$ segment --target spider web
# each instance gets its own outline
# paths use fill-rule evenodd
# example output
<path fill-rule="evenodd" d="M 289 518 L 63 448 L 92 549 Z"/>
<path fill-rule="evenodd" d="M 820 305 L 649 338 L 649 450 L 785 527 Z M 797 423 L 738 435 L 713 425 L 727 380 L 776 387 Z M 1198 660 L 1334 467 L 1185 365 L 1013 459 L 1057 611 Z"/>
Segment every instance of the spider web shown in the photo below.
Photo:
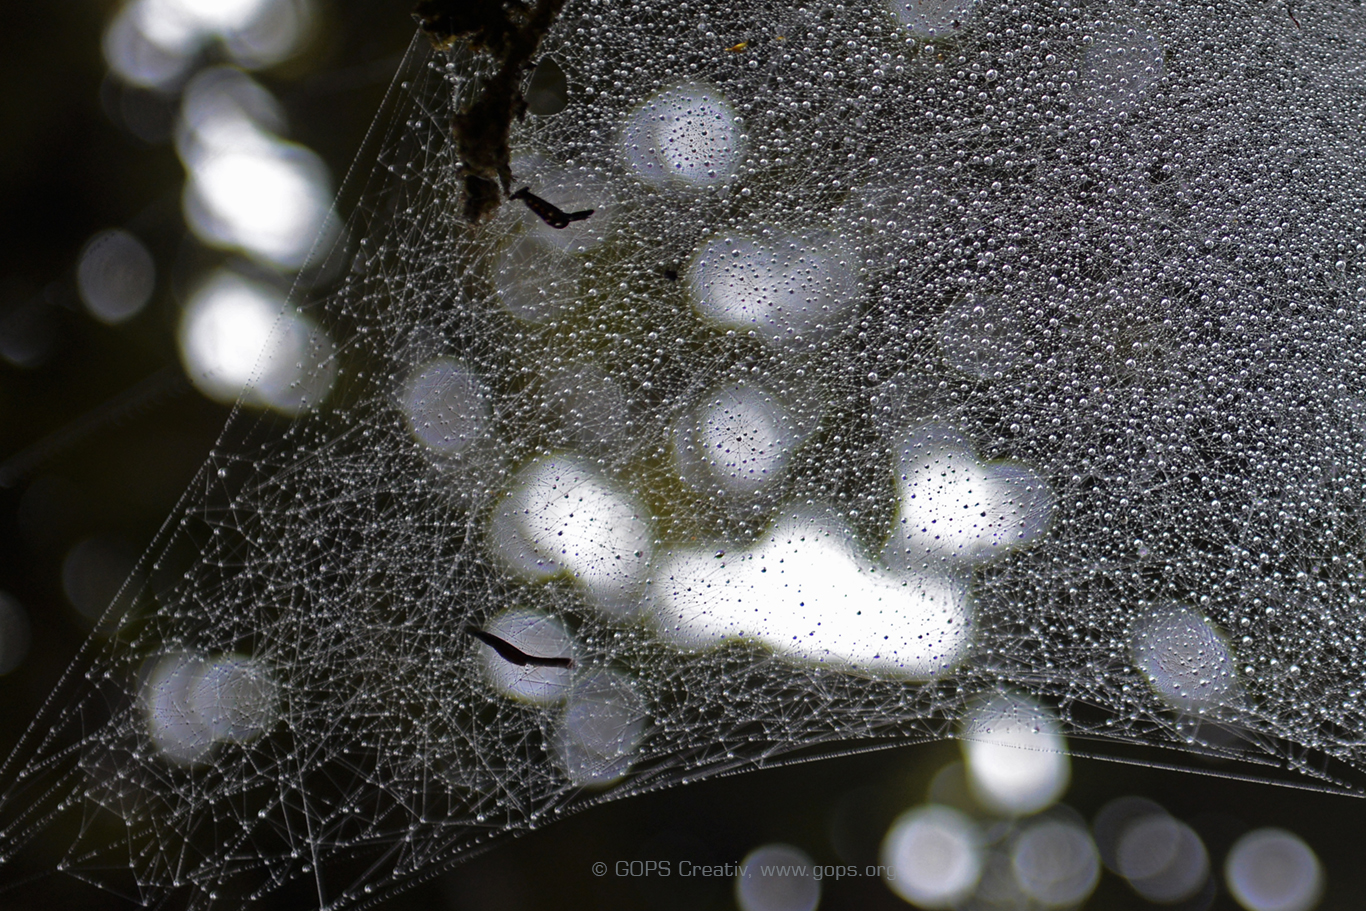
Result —
<path fill-rule="evenodd" d="M 486 76 L 475 57 L 414 47 L 372 141 L 373 169 L 349 190 L 345 276 L 328 295 L 298 304 L 328 334 L 300 357 L 297 418 L 241 409 L 112 616 L 118 631 L 93 641 L 5 769 L 3 852 L 15 870 L 54 839 L 68 845 L 57 869 L 156 905 L 247 905 L 288 884 L 307 883 L 324 909 L 366 905 L 487 845 L 596 801 L 796 757 L 960 735 L 974 705 L 1013 692 L 1046 701 L 1070 734 L 1249 760 L 1343 789 L 1361 766 L 1362 473 L 1366 440 L 1362 347 L 1366 21 L 1350 3 L 1287 10 L 1274 4 L 900 2 L 897 6 L 571 2 L 543 47 L 567 76 L 567 107 L 514 125 L 517 185 L 587 219 L 556 231 L 514 201 L 477 229 L 464 224 L 449 119 Z M 477 627 L 532 658 L 520 666 L 466 634 Z"/>

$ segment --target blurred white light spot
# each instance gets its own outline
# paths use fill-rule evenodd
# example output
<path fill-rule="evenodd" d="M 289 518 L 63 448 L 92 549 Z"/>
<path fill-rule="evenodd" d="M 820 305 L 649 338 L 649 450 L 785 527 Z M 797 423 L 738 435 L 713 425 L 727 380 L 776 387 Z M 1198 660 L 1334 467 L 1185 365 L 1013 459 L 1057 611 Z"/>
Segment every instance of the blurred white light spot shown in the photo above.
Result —
<path fill-rule="evenodd" d="M 1115 849 L 1115 864 L 1119 873 L 1127 878 L 1138 893 L 1149 901 L 1168 904 L 1186 900 L 1201 890 L 1210 874 L 1208 854 L 1201 839 L 1189 826 L 1163 813 L 1159 815 L 1146 815 L 1131 821 L 1121 831 Z"/>
<path fill-rule="evenodd" d="M 188 703 L 190 710 L 203 720 L 214 741 L 242 743 L 256 738 L 273 726 L 277 719 L 278 692 L 274 679 L 260 664 L 238 655 L 222 655 L 206 662 L 190 690 Z"/>
<path fill-rule="evenodd" d="M 217 744 L 228 742 L 244 743 L 270 730 L 277 720 L 278 690 L 272 676 L 257 663 L 241 656 L 223 655 L 210 659 L 188 654 L 174 654 L 160 659 L 148 673 L 143 695 L 143 703 L 151 738 L 165 758 L 175 763 L 186 764 L 204 761 Z"/>
<path fill-rule="evenodd" d="M 283 128 L 283 114 L 275 98 L 251 78 L 231 68 L 217 67 L 197 75 L 187 87 L 177 130 L 177 149 L 189 174 L 182 201 L 191 229 L 208 244 L 239 249 L 274 266 L 293 269 L 302 265 L 316 242 L 325 246 L 340 228 L 331 212 L 332 193 L 327 168 L 318 156 L 302 146 L 282 141 L 272 131 Z"/>
<path fill-rule="evenodd" d="M 1010 909 L 1014 911 L 1035 910 L 1042 904 L 1029 896 L 1022 888 L 1009 851 L 1011 845 L 999 843 L 1003 835 L 1011 834 L 1004 826 L 985 828 L 985 838 L 993 844 L 986 852 L 981 875 L 971 901 L 959 907 L 974 909 Z"/>
<path fill-rule="evenodd" d="M 731 552 L 708 549 L 675 551 L 658 561 L 645 602 L 659 636 L 677 647 L 687 649 L 708 648 L 729 640 L 755 640 L 792 659 L 884 676 L 929 679 L 951 670 L 965 657 L 972 635 L 972 603 L 962 583 L 948 577 L 895 574 L 859 555 L 852 532 L 838 520 L 815 510 L 786 515 L 747 549 Z"/>
<path fill-rule="evenodd" d="M 556 723 L 552 739 L 556 756 L 562 768 L 575 785 L 602 786 L 618 780 L 629 771 L 645 733 L 648 717 L 645 705 L 627 678 L 615 672 L 601 672 L 580 680 L 573 686 L 567 703 Z"/>
<path fill-rule="evenodd" d="M 1049 710 L 1023 695 L 995 696 L 976 707 L 963 727 L 963 748 L 970 786 L 975 797 L 986 809 L 1008 815 L 1025 815 L 1036 812 L 1056 801 L 1066 789 L 1070 779 L 1070 765 L 1064 740 L 1055 717 Z"/>
<path fill-rule="evenodd" d="M 191 708 L 192 693 L 197 679 L 205 670 L 206 662 L 194 656 L 172 655 L 160 660 L 149 675 L 144 690 L 144 704 L 150 736 L 164 757 L 176 763 L 187 764 L 199 761 L 206 757 L 214 744 L 210 723 Z"/>
<path fill-rule="evenodd" d="M 961 29 L 977 7 L 975 0 L 890 0 L 891 9 L 910 34 L 921 38 L 941 38 L 953 36 Z"/>
<path fill-rule="evenodd" d="M 724 184 L 730 179 L 743 154 L 740 125 L 735 111 L 719 90 L 706 85 L 689 84 L 668 89 L 653 96 L 628 116 L 621 138 L 621 149 L 626 165 L 638 178 L 656 186 L 677 185 L 681 186 L 712 187 Z"/>
<path fill-rule="evenodd" d="M 277 0 L 157 0 L 170 5 L 178 6 L 197 21 L 202 28 L 222 33 L 227 33 L 244 28 L 263 15 L 270 7 L 278 5 Z"/>
<path fill-rule="evenodd" d="M 8 674 L 19 667 L 27 656 L 31 641 L 31 628 L 27 614 L 21 605 L 7 594 L 0 592 L 0 675 Z"/>
<path fill-rule="evenodd" d="M 241 396 L 245 402 L 294 415 L 318 404 L 329 392 L 336 375 L 335 350 L 326 333 L 309 318 L 287 309 L 283 295 L 268 287 L 247 281 L 225 270 L 206 283 L 189 301 L 178 328 L 182 362 L 193 383 L 208 397 L 230 404 Z"/>
<path fill-rule="evenodd" d="M 883 843 L 880 862 L 892 870 L 886 881 L 889 888 L 908 902 L 925 909 L 945 909 L 954 907 L 972 894 L 981 875 L 984 861 L 983 838 L 975 822 L 961 812 L 945 806 L 928 805 L 905 812 L 892 823 Z"/>
<path fill-rule="evenodd" d="M 275 65 L 293 56 L 302 46 L 314 19 L 313 0 L 271 0 L 263 5 L 254 17 L 222 32 L 221 37 L 224 45 L 234 63 L 248 69 L 259 69 Z"/>
<path fill-rule="evenodd" d="M 143 27 L 141 20 L 141 4 L 135 3 L 124 8 L 112 19 L 105 32 L 102 41 L 104 56 L 112 72 L 125 82 L 138 86 L 155 89 L 168 89 L 181 79 L 191 64 L 191 53 L 179 46 L 168 47 L 152 39 Z"/>
<path fill-rule="evenodd" d="M 549 704 L 563 699 L 568 692 L 573 672 L 572 668 L 537 666 L 517 666 L 502 658 L 490 645 L 480 642 L 477 647 L 485 673 L 496 690 L 509 697 L 537 704 Z M 521 650 L 525 654 L 543 657 L 574 658 L 572 636 L 561 621 L 537 611 L 515 608 L 498 615 L 485 627 L 486 631 Z"/>
<path fill-rule="evenodd" d="M 1134 634 L 1132 646 L 1135 662 L 1159 697 L 1174 709 L 1190 713 L 1198 713 L 1220 705 L 1231 705 L 1239 701 L 1238 677 L 1234 656 L 1222 635 L 1200 614 L 1179 604 L 1166 604 L 1152 611 L 1142 619 Z"/>
<path fill-rule="evenodd" d="M 745 871 L 735 878 L 735 899 L 741 911 L 816 911 L 821 897 L 820 881 L 812 875 L 813 860 L 806 852 L 787 844 L 773 843 L 764 845 L 751 851 L 740 864 Z"/>
<path fill-rule="evenodd" d="M 489 538 L 492 549 L 511 568 L 530 579 L 547 579 L 565 572 L 576 580 L 598 607 L 614 613 L 629 613 L 636 608 L 652 552 L 653 535 L 648 513 L 621 484 L 604 477 L 587 459 L 572 454 L 560 454 L 532 462 L 515 475 L 509 493 L 494 510 Z"/>
<path fill-rule="evenodd" d="M 220 274 L 193 298 L 182 320 L 181 335 L 182 356 L 187 369 L 207 394 L 220 400 L 231 402 L 248 386 L 269 340 L 273 328 L 285 305 L 284 297 L 260 285 L 251 284 L 227 274 Z"/>
<path fill-rule="evenodd" d="M 187 84 L 182 95 L 176 134 L 177 151 L 185 162 L 192 161 L 217 151 L 236 148 L 259 148 L 270 143 L 270 135 L 285 128 L 285 114 L 279 101 L 261 84 L 240 70 L 232 67 L 218 66 L 199 71 Z"/>
<path fill-rule="evenodd" d="M 105 33 L 105 52 L 112 69 L 126 81 L 149 87 L 170 88 L 208 42 L 220 38 L 232 61 L 249 69 L 267 66 L 283 61 L 297 49 L 312 17 L 312 0 L 133 0 L 114 19 Z"/>
<path fill-rule="evenodd" d="M 759 385 L 744 384 L 723 387 L 710 393 L 676 435 L 675 454 L 680 474 L 691 483 L 711 491 L 719 489 L 732 494 L 752 494 L 780 478 L 794 450 L 808 429 L 802 426 L 788 407 Z"/>
<path fill-rule="evenodd" d="M 89 241 L 80 255 L 77 270 L 77 284 L 80 295 L 90 313 L 103 323 L 116 324 L 131 318 L 141 311 L 150 298 L 155 286 L 155 265 L 151 255 L 137 238 L 125 231 L 113 230 L 100 233 Z"/>
<path fill-rule="evenodd" d="M 454 455 L 464 450 L 484 434 L 490 423 L 492 415 L 492 394 L 476 373 L 462 364 L 447 358 L 438 358 L 421 366 L 408 380 L 401 396 L 400 405 L 410 431 L 416 439 L 435 453 L 442 455 Z"/>
<path fill-rule="evenodd" d="M 1225 876 L 1230 893 L 1246 911 L 1307 911 L 1317 904 L 1322 894 L 1324 879 L 1321 865 L 1314 851 L 1302 839 L 1287 831 L 1274 828 L 1261 828 L 1243 835 L 1232 847 L 1225 863 Z"/>
<path fill-rule="evenodd" d="M 687 270 L 687 282 L 696 308 L 702 318 L 721 327 L 752 330 L 765 339 L 779 340 L 829 328 L 859 299 L 858 283 L 849 261 L 835 236 L 813 231 L 803 236 L 783 234 L 758 239 L 741 236 L 716 238 L 703 246 Z"/>
<path fill-rule="evenodd" d="M 1048 528 L 1054 509 L 1054 498 L 1046 482 L 1033 470 L 1017 462 L 980 463 L 964 440 L 953 431 L 928 426 L 914 432 L 900 444 L 900 515 L 883 557 L 893 566 L 935 568 L 992 559 L 1032 542 Z"/>
<path fill-rule="evenodd" d="M 332 195 L 326 167 L 318 156 L 306 148 L 272 139 L 254 148 L 226 149 L 186 162 L 191 175 L 185 187 L 184 205 L 187 222 L 202 240 L 216 246 L 235 247 L 278 267 L 297 268 L 303 264 L 316 241 L 325 246 L 337 228 L 329 216 Z M 320 238 L 326 227 L 328 236 Z"/>
<path fill-rule="evenodd" d="M 1017 882 L 1024 893 L 1046 907 L 1061 908 L 1078 905 L 1091 894 L 1099 881 L 1100 865 L 1095 846 L 1086 830 L 1080 825 L 1061 820 L 1047 819 L 1031 823 L 1018 835 L 1011 848 L 1011 863 Z"/>
<path fill-rule="evenodd" d="M 1111 870 L 1122 875 L 1118 863 L 1118 848 L 1120 840 L 1130 825 L 1147 817 L 1168 817 L 1167 811 L 1159 804 L 1149 799 L 1135 796 L 1123 796 L 1108 801 L 1098 812 L 1093 823 L 1093 835 L 1103 863 Z"/>
<path fill-rule="evenodd" d="M 61 578 L 64 592 L 70 602 L 83 616 L 92 621 L 100 619 L 136 566 L 137 555 L 131 547 L 119 540 L 102 536 L 83 539 L 68 551 L 63 561 Z"/>

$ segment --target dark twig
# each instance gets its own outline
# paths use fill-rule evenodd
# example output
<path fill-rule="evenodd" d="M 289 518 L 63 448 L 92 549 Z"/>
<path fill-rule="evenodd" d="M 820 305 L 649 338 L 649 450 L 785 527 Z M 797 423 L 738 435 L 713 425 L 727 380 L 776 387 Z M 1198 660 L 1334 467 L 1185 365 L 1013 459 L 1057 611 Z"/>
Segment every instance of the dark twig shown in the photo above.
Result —
<path fill-rule="evenodd" d="M 563 229 L 573 222 L 587 219 L 594 213 L 594 209 L 582 210 L 570 213 L 566 213 L 554 205 L 530 192 L 528 188 L 524 187 L 512 194 L 511 198 L 523 201 L 526 206 L 547 224 L 556 229 Z"/>
<path fill-rule="evenodd" d="M 510 643 L 492 634 L 478 628 L 466 628 L 469 634 L 490 647 L 503 659 L 516 666 L 552 667 L 569 669 L 573 667 L 573 660 L 569 657 L 549 657 L 529 655 Z"/>
<path fill-rule="evenodd" d="M 483 85 L 470 105 L 452 119 L 457 154 L 464 171 L 465 219 L 473 224 L 484 220 L 498 208 L 504 194 L 510 193 L 512 181 L 509 139 L 512 121 L 524 114 L 526 105 L 521 86 L 524 73 L 529 69 L 542 41 L 561 11 L 566 0 L 540 0 L 532 7 L 518 0 L 422 0 L 412 13 L 437 49 L 450 49 L 457 41 L 466 40 L 471 50 L 488 55 L 498 69 Z"/>

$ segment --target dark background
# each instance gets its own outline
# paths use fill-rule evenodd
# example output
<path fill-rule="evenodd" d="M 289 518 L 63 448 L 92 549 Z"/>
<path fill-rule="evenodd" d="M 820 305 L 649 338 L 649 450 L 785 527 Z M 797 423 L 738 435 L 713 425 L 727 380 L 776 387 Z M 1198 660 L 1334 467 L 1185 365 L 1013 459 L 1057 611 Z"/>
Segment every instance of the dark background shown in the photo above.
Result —
<path fill-rule="evenodd" d="M 184 173 L 169 139 L 178 99 L 124 86 L 107 73 L 100 36 L 118 4 L 90 0 L 9 4 L 0 36 L 0 131 L 0 351 L 24 354 L 0 361 L 0 463 L 73 425 L 81 432 L 14 476 L 0 492 L 0 588 L 24 607 L 33 631 L 25 663 L 0 680 L 0 749 L 9 752 L 93 627 L 62 590 L 62 561 L 74 544 L 95 534 L 139 554 L 149 543 L 220 432 L 229 410 L 175 383 L 110 420 L 82 420 L 113 397 L 159 371 L 179 371 L 173 334 L 189 283 L 230 256 L 204 247 L 187 232 L 179 210 Z M 722 909 L 734 907 L 731 880 L 595 878 L 589 870 L 595 861 L 649 860 L 733 863 L 766 841 L 799 845 L 819 863 L 876 862 L 877 843 L 896 814 L 924 800 L 932 775 L 959 755 L 955 744 L 939 743 L 816 762 L 692 785 L 599 807 L 478 856 L 388 902 L 390 908 Z M 1198 761 L 1168 754 L 1146 758 L 1178 762 L 1189 770 L 1177 772 L 1076 758 L 1067 802 L 1089 818 L 1110 798 L 1135 793 L 1156 799 L 1202 834 L 1217 872 L 1232 840 L 1251 827 L 1277 824 L 1298 833 L 1318 852 L 1328 874 L 1324 908 L 1360 907 L 1366 890 L 1361 861 L 1363 804 L 1348 797 L 1209 776 Z M 289 62 L 255 75 L 280 98 L 288 114 L 290 137 L 322 154 L 336 175 L 344 174 L 414 33 L 404 0 L 332 0 L 318 4 L 319 19 L 306 47 Z M 77 295 L 74 266 L 90 236 L 116 226 L 136 233 L 154 255 L 158 280 L 152 303 L 132 321 L 112 328 L 89 317 Z M 0 897 L 2 908 L 130 908 L 121 898 L 54 876 Z M 823 909 L 908 907 L 875 879 L 824 883 Z M 1107 872 L 1089 908 L 1149 907 L 1121 879 Z M 310 907 L 308 893 L 281 894 L 274 907 Z M 1221 885 L 1211 907 L 1236 907 Z"/>

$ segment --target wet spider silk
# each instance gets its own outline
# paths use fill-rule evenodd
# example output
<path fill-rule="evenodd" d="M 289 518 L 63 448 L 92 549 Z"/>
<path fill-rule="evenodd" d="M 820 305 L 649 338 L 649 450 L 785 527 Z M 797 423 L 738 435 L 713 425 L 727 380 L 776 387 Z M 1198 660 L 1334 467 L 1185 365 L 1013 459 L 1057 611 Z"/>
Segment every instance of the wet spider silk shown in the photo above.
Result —
<path fill-rule="evenodd" d="M 1350 4 L 1285 7 L 946 3 L 876 6 L 570 2 L 543 45 L 565 76 L 565 107 L 513 125 L 510 170 L 537 197 L 593 216 L 556 228 L 520 204 L 468 226 L 449 120 L 486 76 L 467 56 L 414 45 L 368 171 L 349 191 L 344 278 L 306 310 L 332 341 L 299 362 L 326 383 L 303 383 L 290 420 L 242 408 L 116 613 L 123 625 L 92 644 L 5 771 L 3 853 L 24 856 L 42 832 L 70 843 L 61 870 L 198 907 L 245 904 L 291 883 L 310 883 L 322 908 L 364 905 L 486 843 L 592 802 L 797 756 L 966 734 L 974 706 L 1046 705 L 1062 732 L 1293 769 L 1326 786 L 1351 789 L 1361 756 L 1362 471 L 1366 464 L 1363 233 L 1366 24 Z M 521 654 L 571 662 L 517 667 L 460 632 L 474 626 Z M 995 725 L 1034 725 L 1038 709 L 1000 709 Z"/>

